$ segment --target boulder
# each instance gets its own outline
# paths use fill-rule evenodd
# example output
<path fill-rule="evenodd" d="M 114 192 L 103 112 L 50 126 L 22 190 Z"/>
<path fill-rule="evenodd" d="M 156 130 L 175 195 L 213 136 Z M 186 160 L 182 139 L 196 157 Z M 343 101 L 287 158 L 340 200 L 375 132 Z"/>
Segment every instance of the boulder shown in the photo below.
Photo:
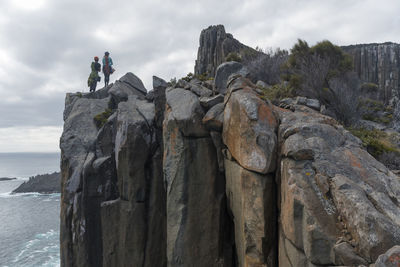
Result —
<path fill-rule="evenodd" d="M 190 91 L 178 88 L 176 88 L 166 92 L 166 98 L 167 110 L 171 110 L 165 118 L 164 123 L 172 123 L 176 124 L 176 127 L 180 129 L 185 136 L 189 136 L 200 137 L 208 136 L 209 134 L 205 127 L 201 122 L 204 116 L 204 112 L 201 106 L 198 98 L 195 94 Z"/>
<path fill-rule="evenodd" d="M 201 97 L 199 98 L 200 104 L 206 109 L 204 110 L 208 110 L 217 104 L 222 103 L 224 100 L 224 96 L 220 94 L 217 95 L 208 97 Z"/>
<path fill-rule="evenodd" d="M 217 132 L 222 132 L 223 127 L 224 115 L 224 105 L 223 103 L 219 103 L 211 108 L 202 119 L 202 123 L 205 125 L 208 130 L 219 131 Z"/>
<path fill-rule="evenodd" d="M 212 95 L 213 91 L 201 85 L 197 84 L 191 84 L 190 90 L 198 96 L 201 97 L 209 97 Z"/>
<path fill-rule="evenodd" d="M 215 91 L 221 94 L 225 94 L 227 90 L 227 84 L 229 76 L 233 74 L 239 74 L 244 77 L 246 77 L 249 73 L 248 69 L 240 63 L 232 61 L 233 62 L 226 62 L 218 66 L 217 70 L 216 71 L 214 82 L 215 82 Z"/>
<path fill-rule="evenodd" d="M 134 74 L 130 72 L 127 73 L 119 79 L 119 81 L 128 85 L 132 88 L 140 92 L 144 95 L 146 95 L 147 91 L 141 79 Z"/>
<path fill-rule="evenodd" d="M 276 158 L 277 140 L 276 131 L 278 124 L 273 111 L 272 105 L 268 102 L 261 100 L 249 85 L 249 83 L 244 77 L 240 77 L 230 84 L 229 90 L 225 98 L 226 105 L 224 110 L 223 139 L 231 154 L 243 168 L 265 174 L 275 170 L 276 162 Z"/>
<path fill-rule="evenodd" d="M 380 255 L 375 263 L 375 267 L 398 267 L 400 264 L 400 247 L 398 244 L 390 249 L 384 254 Z"/>
<path fill-rule="evenodd" d="M 331 118 L 314 112 L 289 112 L 276 109 L 280 116 L 279 137 L 281 161 L 280 168 L 280 182 L 281 186 L 280 199 L 280 225 L 279 262 L 293 262 L 301 258 L 296 266 L 325 265 L 336 265 L 369 264 L 375 261 L 379 255 L 400 242 L 400 211 L 398 204 L 400 197 L 400 182 L 398 178 L 370 155 L 361 146 L 361 141 L 352 135 Z M 337 245 L 344 242 L 348 244 Z"/>

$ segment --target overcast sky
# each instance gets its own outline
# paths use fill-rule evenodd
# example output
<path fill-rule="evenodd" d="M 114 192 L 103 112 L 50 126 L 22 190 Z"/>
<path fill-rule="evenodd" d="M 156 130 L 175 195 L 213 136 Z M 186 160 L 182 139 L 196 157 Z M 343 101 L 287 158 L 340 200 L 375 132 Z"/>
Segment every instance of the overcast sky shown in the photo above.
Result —
<path fill-rule="evenodd" d="M 400 43 L 400 0 L 369 1 L 365 0 L 273 0 L 219 1 L 147 0 L 136 1 L 128 0 L 98 1 L 80 0 L 0 0 L 0 7 L 0 102 L 0 152 L 37 151 L 57 151 L 63 123 L 62 118 L 65 92 L 88 92 L 87 81 L 93 56 L 102 57 L 105 51 L 110 51 L 117 72 L 110 79 L 115 80 L 130 70 L 142 79 L 147 89 L 151 89 L 153 74 L 168 80 L 173 77 L 182 77 L 193 70 L 198 47 L 200 31 L 210 25 L 221 24 L 238 40 L 252 47 L 271 48 L 279 47 L 289 49 L 299 37 L 312 44 L 325 38 L 339 45 L 391 41 Z"/>

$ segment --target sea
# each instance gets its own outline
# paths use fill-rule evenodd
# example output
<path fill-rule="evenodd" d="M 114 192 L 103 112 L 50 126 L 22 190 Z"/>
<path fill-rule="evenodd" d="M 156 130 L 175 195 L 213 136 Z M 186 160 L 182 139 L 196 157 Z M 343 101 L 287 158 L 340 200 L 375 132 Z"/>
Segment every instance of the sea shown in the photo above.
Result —
<path fill-rule="evenodd" d="M 51 173 L 56 171 L 60 171 L 60 153 L 0 153 L 0 177 L 17 178 L 16 180 L 0 181 L 0 267 L 39 267 L 44 266 L 49 267 L 60 266 L 59 228 L 60 218 L 60 194 L 50 194 L 28 193 L 10 194 L 13 190 L 30 177 L 39 174 Z"/>

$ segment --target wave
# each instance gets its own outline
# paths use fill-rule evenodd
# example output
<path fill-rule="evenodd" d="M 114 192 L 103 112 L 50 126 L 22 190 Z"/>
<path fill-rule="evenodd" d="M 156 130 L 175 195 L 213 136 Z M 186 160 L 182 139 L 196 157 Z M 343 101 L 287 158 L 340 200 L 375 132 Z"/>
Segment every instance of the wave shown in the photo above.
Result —
<path fill-rule="evenodd" d="M 0 193 L 0 198 L 6 198 L 25 197 L 45 197 L 54 198 L 58 198 L 62 195 L 59 193 L 45 194 L 36 192 L 22 193 L 13 193 L 12 191 L 10 192 Z"/>
<path fill-rule="evenodd" d="M 13 266 L 32 266 L 51 267 L 60 266 L 59 241 L 59 232 L 52 229 L 45 233 L 36 234 L 34 238 L 25 243 L 20 252 L 13 260 Z"/>

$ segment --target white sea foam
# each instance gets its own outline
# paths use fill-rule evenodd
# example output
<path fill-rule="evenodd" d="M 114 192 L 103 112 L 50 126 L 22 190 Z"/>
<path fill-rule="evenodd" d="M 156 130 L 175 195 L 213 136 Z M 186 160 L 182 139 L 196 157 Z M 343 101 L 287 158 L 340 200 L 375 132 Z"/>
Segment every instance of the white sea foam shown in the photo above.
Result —
<path fill-rule="evenodd" d="M 23 193 L 17 193 L 8 192 L 4 193 L 0 193 L 0 198 L 6 198 L 25 197 L 35 197 L 33 198 L 40 197 L 47 197 L 51 199 L 47 201 L 52 201 L 50 200 L 54 198 L 58 198 L 62 195 L 60 193 L 46 194 L 39 193 L 35 192 Z"/>
<path fill-rule="evenodd" d="M 17 266 L 27 266 L 25 262 L 32 262 L 36 260 L 40 259 L 41 263 L 39 265 L 35 262 L 34 266 L 42 266 L 51 267 L 60 266 L 59 255 L 59 242 L 58 238 L 59 232 L 52 229 L 45 233 L 36 234 L 35 238 L 25 243 L 25 245 L 20 252 L 15 258 L 12 262 Z M 52 240 L 54 242 L 48 242 Z"/>

